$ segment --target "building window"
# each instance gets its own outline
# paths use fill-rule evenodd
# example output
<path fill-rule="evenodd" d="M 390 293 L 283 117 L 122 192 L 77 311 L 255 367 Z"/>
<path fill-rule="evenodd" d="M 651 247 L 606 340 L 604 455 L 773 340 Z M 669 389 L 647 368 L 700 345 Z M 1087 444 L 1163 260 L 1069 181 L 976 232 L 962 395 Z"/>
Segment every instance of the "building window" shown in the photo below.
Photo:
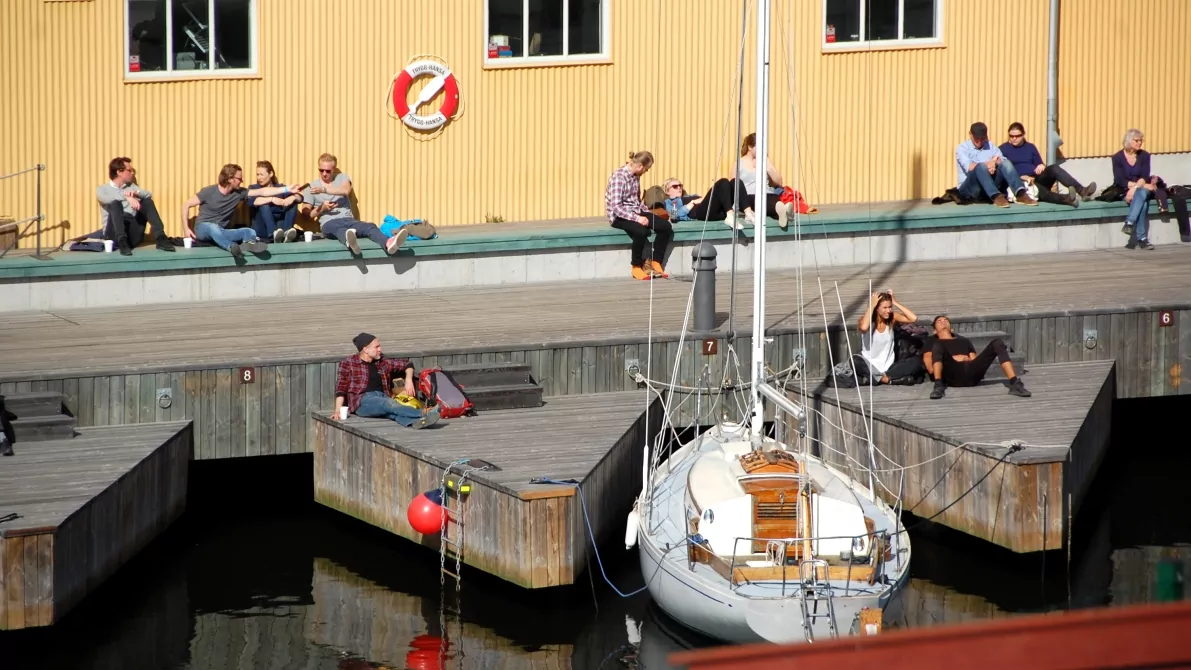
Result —
<path fill-rule="evenodd" d="M 504 65 L 553 64 L 607 58 L 609 54 L 608 28 L 609 20 L 608 10 L 609 0 L 485 0 L 486 65 Z"/>
<path fill-rule="evenodd" d="M 193 76 L 200 77 L 225 74 L 256 74 L 256 0 L 124 0 L 126 33 L 124 70 L 126 79 L 151 79 Z"/>
<path fill-rule="evenodd" d="M 942 40 L 942 10 L 943 0 L 824 0 L 824 31 L 823 46 L 825 50 L 839 49 L 846 50 L 861 47 L 876 48 L 940 44 Z"/>

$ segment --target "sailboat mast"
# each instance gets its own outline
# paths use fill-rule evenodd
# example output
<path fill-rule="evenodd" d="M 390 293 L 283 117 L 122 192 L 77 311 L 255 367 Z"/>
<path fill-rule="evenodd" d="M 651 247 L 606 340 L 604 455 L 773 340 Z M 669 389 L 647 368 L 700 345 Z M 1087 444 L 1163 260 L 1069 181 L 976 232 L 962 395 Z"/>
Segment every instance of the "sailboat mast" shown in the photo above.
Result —
<path fill-rule="evenodd" d="M 754 208 L 755 228 L 753 269 L 754 285 L 753 294 L 754 312 L 753 317 L 751 395 L 753 411 L 751 430 L 754 447 L 759 447 L 763 432 L 764 410 L 760 388 L 765 378 L 764 334 L 765 330 L 765 276 L 766 205 L 768 182 L 768 115 L 771 0 L 758 0 L 756 46 L 756 180 Z"/>

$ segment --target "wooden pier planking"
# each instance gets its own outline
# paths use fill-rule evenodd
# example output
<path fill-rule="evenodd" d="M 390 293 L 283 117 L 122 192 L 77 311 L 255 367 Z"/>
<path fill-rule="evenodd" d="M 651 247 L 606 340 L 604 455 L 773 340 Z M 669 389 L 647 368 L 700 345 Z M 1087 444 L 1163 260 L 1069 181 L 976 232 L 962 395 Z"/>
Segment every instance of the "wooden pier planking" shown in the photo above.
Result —
<path fill-rule="evenodd" d="M 547 396 L 632 390 L 636 386 L 624 369 L 634 359 L 656 380 L 669 380 L 689 282 L 594 281 L 396 292 L 391 294 L 264 299 L 184 305 L 13 313 L 0 324 L 0 393 L 14 393 L 61 383 L 69 407 L 82 426 L 118 424 L 157 418 L 195 421 L 195 459 L 206 459 L 311 452 L 313 441 L 304 418 L 308 409 L 330 410 L 337 361 L 351 353 L 350 338 L 362 329 L 380 335 L 390 354 L 411 354 L 418 367 L 495 360 L 525 360 Z M 1191 249 L 1172 245 L 1145 254 L 1108 251 L 823 269 L 826 311 L 813 284 L 805 286 L 806 335 L 795 332 L 796 280 L 790 271 L 770 272 L 768 285 L 771 343 L 766 347 L 771 369 L 788 366 L 796 349 L 806 349 L 805 378 L 820 379 L 846 354 L 834 288 L 836 280 L 852 325 L 871 281 L 889 286 L 925 320 L 940 312 L 949 312 L 959 331 L 1004 330 L 1029 364 L 1087 360 L 1118 360 L 1118 397 L 1191 394 Z M 693 386 L 705 365 L 711 382 L 747 377 L 750 336 L 735 340 L 737 367 L 721 332 L 716 355 L 703 356 L 696 342 L 685 342 L 678 383 Z M 747 332 L 751 306 L 750 275 L 743 273 L 738 280 L 736 327 Z M 678 423 L 708 423 L 722 415 L 722 405 L 713 411 L 706 396 L 699 417 L 692 398 L 677 416 Z M 156 405 L 156 388 L 171 388 L 174 404 L 165 410 Z M 728 282 L 720 278 L 717 309 L 728 310 Z M 252 366 L 257 374 L 253 384 L 239 384 L 241 366 Z M 654 345 L 646 345 L 652 290 Z M 1159 313 L 1171 308 L 1171 325 L 1159 324 Z M 415 321 L 401 318 L 412 311 L 422 315 Z M 1090 349 L 1084 333 L 1096 330 Z M 734 414 L 736 397 L 724 399 Z M 998 290 L 986 290 L 991 277 Z"/>
<path fill-rule="evenodd" d="M 52 625 L 176 519 L 185 508 L 191 429 L 188 421 L 156 424 L 82 429 L 70 440 L 17 443 L 17 456 L 6 460 L 0 470 L 0 514 L 17 513 L 20 517 L 0 525 L 0 629 L 17 629 Z"/>
<path fill-rule="evenodd" d="M 580 502 L 573 486 L 532 484 L 532 478 L 575 479 L 582 483 L 592 529 L 598 541 L 621 527 L 633 499 L 640 490 L 642 448 L 647 434 L 656 434 L 663 416 L 655 400 L 646 419 L 646 394 L 641 391 L 553 398 L 543 407 L 484 413 L 475 417 L 447 420 L 432 429 L 412 430 L 383 419 L 350 418 L 347 422 L 333 422 L 326 414 L 314 413 L 315 452 L 314 461 L 315 500 L 323 504 L 436 550 L 440 539 L 416 534 L 406 520 L 407 504 L 419 493 L 438 488 L 444 468 L 463 458 L 484 459 L 503 469 L 470 474 L 474 489 L 466 503 L 464 560 L 471 566 L 530 589 L 574 583 L 585 567 L 591 548 Z"/>
<path fill-rule="evenodd" d="M 873 390 L 871 406 L 868 387 L 863 388 L 865 412 L 872 411 L 872 439 L 880 453 L 876 464 L 882 497 L 892 502 L 900 486 L 906 510 L 942 524 L 1021 553 L 1065 547 L 1068 516 L 1074 517 L 1107 448 L 1111 430 L 1111 405 L 1114 398 L 1114 362 L 1086 362 L 1033 366 L 1021 377 L 1034 396 L 1025 399 L 1008 395 L 1003 381 L 987 381 L 975 388 L 949 388 L 944 399 L 929 400 L 929 385 L 880 387 Z M 846 472 L 868 462 L 867 432 L 855 389 L 832 389 L 816 388 L 806 433 L 825 460 Z M 997 444 L 1018 439 L 1030 446 L 1014 454 Z M 907 468 L 900 483 L 898 465 Z"/>

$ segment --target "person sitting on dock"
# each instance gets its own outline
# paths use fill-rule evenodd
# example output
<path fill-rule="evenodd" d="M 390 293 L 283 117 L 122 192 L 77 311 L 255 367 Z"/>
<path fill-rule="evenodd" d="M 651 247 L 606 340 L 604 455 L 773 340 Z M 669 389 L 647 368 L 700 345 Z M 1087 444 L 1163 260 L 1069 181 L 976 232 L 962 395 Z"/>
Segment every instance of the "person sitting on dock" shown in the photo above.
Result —
<path fill-rule="evenodd" d="M 606 214 L 611 226 L 625 231 L 632 239 L 631 274 L 635 279 L 644 280 L 667 276 L 663 264 L 666 250 L 673 236 L 673 228 L 671 223 L 651 212 L 643 203 L 640 182 L 640 177 L 652 167 L 654 159 L 650 151 L 630 152 L 627 162 L 613 172 L 608 181 L 605 194 Z M 653 231 L 652 260 L 645 259 L 644 247 Z"/>
<path fill-rule="evenodd" d="M 109 162 L 109 182 L 96 188 L 104 239 L 113 240 L 122 255 L 128 256 L 144 240 L 146 224 L 151 227 L 158 251 L 175 252 L 175 247 L 165 235 L 163 222 L 156 208 L 151 192 L 136 185 L 134 179 L 135 174 L 129 157 L 116 157 Z"/>
<path fill-rule="evenodd" d="M 897 302 L 890 289 L 872 295 L 868 309 L 860 318 L 858 328 L 862 335 L 862 347 L 857 365 L 862 361 L 867 365 L 867 370 L 862 368 L 856 370 L 858 380 L 862 375 L 883 384 L 911 385 L 922 381 L 923 364 L 922 357 L 916 356 L 896 360 L 895 331 L 896 325 L 913 323 L 918 319 L 914 312 Z"/>
<path fill-rule="evenodd" d="M 672 221 L 714 221 L 725 220 L 732 216 L 734 220 L 733 201 L 735 190 L 734 181 L 722 178 L 717 180 L 704 196 L 685 195 L 682 182 L 676 178 L 669 178 L 663 185 L 665 199 L 663 205 Z"/>
<path fill-rule="evenodd" d="M 934 386 L 930 394 L 930 399 L 942 399 L 948 386 L 967 387 L 979 385 L 993 361 L 997 359 L 1008 380 L 1008 394 L 1026 398 L 1032 395 L 1017 376 L 1006 345 L 1000 338 L 995 338 L 978 355 L 970 340 L 953 332 L 947 315 L 939 315 L 932 321 L 935 332 L 930 349 L 924 356 L 924 362 L 934 381 Z"/>
<path fill-rule="evenodd" d="M 299 232 L 294 226 L 302 196 L 295 192 L 283 197 L 275 196 L 256 197 L 255 192 L 263 188 L 275 187 L 279 185 L 272 162 L 265 160 L 256 162 L 256 182 L 249 187 L 249 209 L 253 228 L 261 240 L 276 243 L 295 242 Z"/>
<path fill-rule="evenodd" d="M 403 227 L 391 235 L 385 235 L 376 224 L 357 220 L 352 211 L 349 199 L 353 188 L 350 176 L 338 170 L 336 156 L 324 152 L 318 159 L 318 176 L 302 193 L 304 202 L 298 207 L 312 219 L 320 223 L 322 233 L 326 236 L 341 241 L 354 256 L 362 254 L 357 237 L 362 236 L 373 241 L 390 256 L 396 254 L 410 232 Z"/>
<path fill-rule="evenodd" d="M 433 406 L 422 409 L 418 409 L 399 403 L 391 397 L 391 384 L 394 376 L 400 374 L 404 376 L 404 390 L 406 395 L 416 396 L 414 381 L 414 367 L 407 358 L 384 358 L 380 340 L 372 334 L 362 333 L 352 339 L 358 353 L 340 362 L 335 387 L 336 401 L 333 419 L 339 420 L 341 408 L 346 407 L 348 411 L 361 417 L 388 418 L 404 426 L 420 429 L 435 424 L 440 416 L 438 408 Z"/>
<path fill-rule="evenodd" d="M 1013 122 L 1008 129 L 1008 141 L 1002 144 L 999 148 L 1003 156 L 1012 163 L 1023 182 L 1036 184 L 1038 188 L 1038 201 L 1078 207 L 1081 199 L 1090 199 L 1096 191 L 1096 183 L 1092 182 L 1085 187 L 1059 165 L 1047 165 L 1043 160 L 1036 146 L 1025 138 L 1024 125 L 1019 122 Z M 1051 190 L 1056 182 L 1068 188 L 1068 194 L 1062 195 Z"/>
<path fill-rule="evenodd" d="M 249 196 L 249 190 L 243 187 L 243 169 L 237 164 L 226 164 L 221 168 L 216 184 L 204 187 L 182 205 L 182 226 L 186 237 L 212 243 L 239 259 L 243 257 L 242 245 L 255 255 L 266 251 L 266 245 L 259 240 L 256 231 L 250 228 L 229 229 L 236 210 Z M 263 197 L 287 195 L 301 188 L 291 189 L 288 185 L 255 189 L 251 192 L 254 197 Z M 190 209 L 198 207 L 195 228 L 191 230 L 189 219 Z"/>
<path fill-rule="evenodd" d="M 987 126 L 982 121 L 971 124 L 969 139 L 958 145 L 955 154 L 959 195 L 973 200 L 984 194 L 996 207 L 1010 207 L 1009 201 L 1000 189 L 1006 188 L 1014 193 L 1017 203 L 1034 207 L 1038 203 L 1029 194 L 1012 162 L 1006 160 L 999 149 L 988 140 Z"/>

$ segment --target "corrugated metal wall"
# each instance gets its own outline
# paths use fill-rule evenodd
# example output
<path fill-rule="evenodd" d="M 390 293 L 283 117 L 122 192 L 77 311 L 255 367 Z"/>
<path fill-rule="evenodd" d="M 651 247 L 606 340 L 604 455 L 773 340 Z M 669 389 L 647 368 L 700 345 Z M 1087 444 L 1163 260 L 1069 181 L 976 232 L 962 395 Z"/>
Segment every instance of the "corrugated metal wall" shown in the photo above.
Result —
<path fill-rule="evenodd" d="M 1121 2 L 1117 0 L 1063 0 L 1060 27 L 1059 127 L 1065 143 L 1060 149 L 1069 157 L 1108 156 L 1120 150 L 1125 130 L 1136 127 L 1145 133 L 1146 149 L 1155 153 L 1191 151 L 1191 3 L 1186 0 L 1148 0 L 1144 2 Z"/>
<path fill-rule="evenodd" d="M 696 191 L 730 169 L 735 154 L 735 85 L 742 0 L 612 0 L 612 65 L 483 70 L 483 22 L 479 0 L 259 0 L 259 79 L 124 83 L 122 73 L 122 1 L 59 2 L 3 0 L 0 15 L 7 37 L 0 42 L 1 171 L 46 162 L 46 204 L 50 226 L 69 220 L 71 236 L 96 228 L 98 217 L 92 194 L 113 155 L 133 156 L 141 183 L 153 191 L 170 230 L 178 232 L 180 204 L 199 187 L 212 183 L 221 164 L 271 159 L 283 180 L 311 179 L 319 152 L 334 152 L 355 183 L 364 218 L 424 216 L 441 225 L 482 222 L 487 214 L 511 220 L 601 215 L 605 178 L 631 149 L 651 149 L 659 159 L 646 184 L 675 174 Z M 999 141 L 1008 123 L 1020 119 L 1038 139 L 1045 138 L 1046 3 L 1039 0 L 1004 0 L 993 14 L 978 3 L 946 1 L 943 48 L 823 54 L 820 49 L 821 3 L 817 0 L 776 0 L 772 66 L 771 123 L 775 161 L 817 203 L 878 201 L 932 196 L 954 183 L 952 153 L 972 120 L 985 120 Z M 436 140 L 417 142 L 384 110 L 384 97 L 391 77 L 417 54 L 434 54 L 447 60 L 461 82 L 465 110 Z M 1133 96 L 1091 92 L 1102 68 L 1077 65 L 1063 83 L 1070 97 L 1103 98 L 1121 119 L 1139 117 L 1155 150 L 1190 149 L 1189 127 L 1173 123 L 1187 108 L 1166 103 L 1158 87 L 1175 85 L 1185 99 L 1189 70 L 1159 73 L 1145 91 Z M 1123 50 L 1103 47 L 1125 36 L 1068 7 L 1063 41 L 1065 63 L 1107 62 Z M 1063 124 L 1069 154 L 1085 145 L 1083 126 L 1110 126 L 1109 145 L 1126 124 L 1101 110 L 1090 125 L 1065 102 Z M 32 180 L 0 181 L 0 212 L 20 215 L 32 201 Z M 1154 0 L 1144 28 L 1163 31 L 1188 16 L 1185 0 Z M 752 18 L 745 52 L 745 133 L 753 130 Z M 794 167 L 789 81 L 798 92 L 799 167 Z M 1170 38 L 1159 43 L 1183 64 L 1191 50 Z M 1065 6 L 1113 7 L 1111 0 L 1067 0 Z M 1156 55 L 1148 61 L 1160 71 L 1165 60 Z"/>

